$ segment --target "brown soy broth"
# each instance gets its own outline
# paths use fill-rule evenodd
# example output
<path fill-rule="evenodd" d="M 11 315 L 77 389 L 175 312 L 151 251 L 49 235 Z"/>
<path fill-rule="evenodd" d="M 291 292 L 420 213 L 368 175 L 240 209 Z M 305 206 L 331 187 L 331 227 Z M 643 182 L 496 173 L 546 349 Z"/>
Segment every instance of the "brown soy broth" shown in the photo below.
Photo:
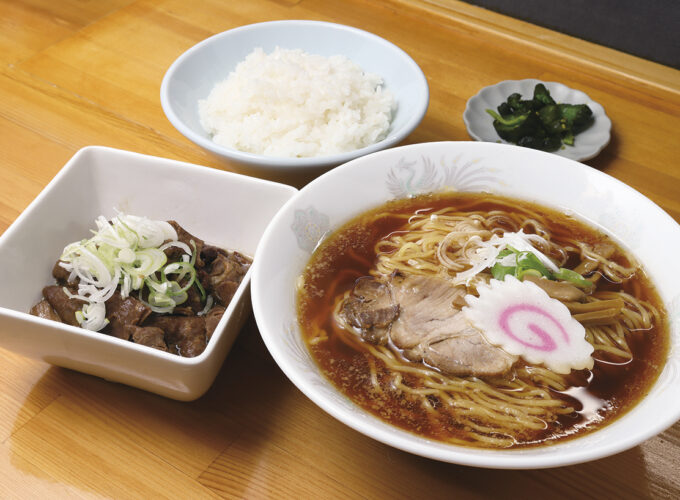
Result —
<path fill-rule="evenodd" d="M 390 391 L 375 392 L 371 380 L 371 365 L 379 381 L 387 380 L 388 372 L 384 364 L 366 351 L 350 347 L 340 339 L 340 331 L 333 318 L 333 310 L 339 297 L 352 288 L 357 278 L 368 275 L 377 262 L 374 247 L 379 240 L 402 228 L 415 212 L 426 213 L 448 207 L 464 210 L 489 212 L 494 210 L 527 211 L 541 214 L 547 221 L 552 240 L 559 241 L 564 238 L 576 239 L 592 244 L 608 239 L 604 235 L 569 216 L 548 208 L 522 201 L 485 195 L 482 203 L 476 195 L 457 194 L 421 197 L 393 202 L 361 216 L 347 223 L 318 247 L 304 272 L 304 283 L 298 299 L 298 318 L 311 353 L 327 378 L 356 404 L 396 426 L 426 437 L 444 441 L 452 437 L 465 439 L 465 430 L 455 421 L 432 420 L 421 406 Z M 646 394 L 661 370 L 668 350 L 668 335 L 663 326 L 657 326 L 650 331 L 636 332 L 627 337 L 633 353 L 633 360 L 622 364 L 620 360 L 596 361 L 593 370 L 572 373 L 574 387 L 558 396 L 571 403 L 577 411 L 569 415 L 561 416 L 544 430 L 529 432 L 514 446 L 529 446 L 545 444 L 583 434 L 610 422 L 630 408 Z M 624 285 L 624 289 L 662 310 L 658 297 L 646 276 L 640 270 L 634 279 Z M 608 283 L 602 278 L 597 288 L 615 290 L 620 286 Z M 316 343 L 308 342 L 323 331 L 329 339 Z M 619 250 L 613 257 L 625 266 L 629 264 Z M 578 262 L 568 262 L 569 268 Z M 433 399 L 433 405 L 442 404 Z M 387 215 L 376 217 L 378 213 Z"/>

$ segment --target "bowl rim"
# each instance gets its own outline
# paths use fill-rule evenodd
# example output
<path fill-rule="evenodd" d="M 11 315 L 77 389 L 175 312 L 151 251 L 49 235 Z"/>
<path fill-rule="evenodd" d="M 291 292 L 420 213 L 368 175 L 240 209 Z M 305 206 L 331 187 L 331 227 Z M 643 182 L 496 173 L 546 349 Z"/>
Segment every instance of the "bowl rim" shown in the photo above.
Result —
<path fill-rule="evenodd" d="M 533 450 L 547 450 L 565 443 L 576 443 L 578 438 L 535 448 L 524 448 L 508 450 L 484 449 L 445 444 L 422 437 L 386 423 L 349 400 L 342 392 L 337 392 L 361 410 L 359 418 L 326 397 L 295 367 L 293 362 L 275 344 L 264 319 L 266 308 L 261 299 L 258 285 L 262 279 L 260 269 L 264 260 L 263 255 L 274 230 L 307 193 L 325 180 L 341 174 L 343 167 L 392 154 L 397 150 L 416 150 L 444 144 L 464 143 L 499 149 L 518 148 L 548 159 L 552 157 L 551 153 L 523 148 L 515 145 L 469 141 L 442 141 L 408 145 L 377 152 L 367 157 L 358 158 L 317 178 L 289 199 L 274 217 L 265 231 L 256 255 L 251 297 L 258 329 L 270 353 L 287 377 L 311 400 L 329 414 L 351 428 L 371 438 L 388 445 L 421 456 L 455 464 L 494 469 L 539 469 L 571 465 L 601 459 L 629 449 L 664 431 L 680 419 L 680 405 L 673 411 L 656 420 L 638 433 L 629 435 L 624 438 L 601 444 L 584 454 L 578 447 L 561 448 L 559 455 L 539 453 L 528 455 Z M 651 205 L 661 218 L 674 222 L 671 216 L 655 203 L 634 188 L 607 174 L 571 159 L 562 157 L 561 161 L 568 161 L 576 168 L 602 179 L 607 179 L 640 200 Z M 640 400 L 626 412 L 609 423 L 611 425 L 624 418 L 643 401 Z M 670 324 L 671 350 L 673 350 L 673 325 Z M 580 437 L 585 439 L 596 431 Z M 332 230 L 342 225 L 341 221 Z M 348 216 L 345 221 L 350 220 L 352 216 Z"/>
<path fill-rule="evenodd" d="M 569 153 L 568 149 L 549 152 L 556 155 L 579 162 L 590 160 L 600 154 L 611 141 L 611 135 L 612 123 L 603 106 L 581 90 L 570 87 L 560 82 L 544 80 L 535 78 L 527 78 L 514 80 L 504 80 L 482 88 L 467 100 L 463 115 L 463 120 L 469 135 L 472 139 L 482 142 L 492 142 L 510 145 L 514 145 L 497 136 L 491 140 L 482 137 L 471 118 L 473 116 L 478 116 L 471 108 L 471 104 L 475 101 L 482 99 L 482 94 L 500 86 L 508 86 L 520 87 L 524 84 L 536 85 L 538 83 L 543 83 L 548 87 L 559 88 L 575 94 L 589 106 L 598 120 L 603 134 L 603 139 L 594 147 L 580 155 L 568 156 L 561 151 Z"/>
<path fill-rule="evenodd" d="M 188 139 L 216 155 L 233 159 L 241 162 L 264 167 L 274 165 L 281 167 L 312 168 L 322 166 L 334 166 L 382 149 L 388 148 L 400 142 L 414 130 L 424 117 L 429 105 L 429 88 L 425 74 L 409 54 L 395 44 L 373 33 L 351 26 L 324 21 L 306 20 L 277 20 L 243 25 L 211 36 L 190 47 L 173 62 L 166 72 L 161 83 L 160 92 L 161 106 L 167 118 L 176 129 Z M 196 133 L 182 121 L 175 111 L 169 93 L 172 80 L 182 64 L 202 49 L 220 40 L 245 32 L 265 29 L 272 27 L 289 25 L 301 27 L 320 26 L 364 37 L 397 53 L 416 78 L 424 98 L 417 103 L 416 110 L 401 128 L 380 141 L 362 148 L 337 154 L 314 157 L 295 158 L 268 156 L 246 152 L 220 145 Z"/>

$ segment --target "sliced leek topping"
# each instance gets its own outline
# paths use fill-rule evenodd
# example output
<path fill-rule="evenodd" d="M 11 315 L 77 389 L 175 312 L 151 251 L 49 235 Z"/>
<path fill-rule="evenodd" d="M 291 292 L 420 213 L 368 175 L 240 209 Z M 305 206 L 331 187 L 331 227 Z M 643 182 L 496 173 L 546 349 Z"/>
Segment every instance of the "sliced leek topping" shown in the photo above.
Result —
<path fill-rule="evenodd" d="M 167 222 L 119 213 L 110 221 L 100 215 L 95 222 L 97 227 L 91 238 L 66 245 L 60 259 L 60 266 L 70 273 L 69 280 L 80 278 L 76 295 L 64 288 L 69 297 L 83 300 L 86 304 L 75 315 L 82 328 L 99 331 L 107 324 L 105 303 L 115 292 L 119 286 L 122 298 L 129 296 L 131 292 L 137 291 L 140 299 L 156 313 L 171 313 L 177 305 L 184 303 L 188 298 L 188 290 L 195 284 L 201 295 L 202 301 L 206 301 L 206 294 L 198 279 L 195 267 L 196 255 L 196 244 L 191 240 L 192 248 L 179 240 L 175 229 Z M 180 262 L 168 263 L 164 249 L 176 247 L 183 251 Z M 145 288 L 148 294 L 145 301 L 142 297 Z"/>

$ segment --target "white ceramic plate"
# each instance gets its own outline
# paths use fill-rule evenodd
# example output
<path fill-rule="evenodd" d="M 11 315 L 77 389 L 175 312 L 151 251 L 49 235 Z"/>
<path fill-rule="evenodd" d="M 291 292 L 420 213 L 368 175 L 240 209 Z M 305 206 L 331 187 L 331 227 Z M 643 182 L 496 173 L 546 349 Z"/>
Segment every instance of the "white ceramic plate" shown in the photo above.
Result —
<path fill-rule="evenodd" d="M 520 93 L 523 99 L 531 99 L 536 83 L 544 83 L 556 103 L 587 104 L 593 112 L 594 122 L 589 128 L 575 136 L 575 146 L 564 145 L 553 153 L 576 161 L 584 161 L 592 158 L 601 152 L 610 141 L 611 127 L 611 121 L 600 104 L 594 101 L 585 93 L 556 82 L 544 82 L 534 79 L 508 80 L 483 88 L 480 92 L 468 100 L 463 116 L 470 137 L 478 141 L 508 143 L 499 137 L 493 126 L 493 118 L 487 113 L 486 108 L 494 110 L 513 93 Z"/>
<path fill-rule="evenodd" d="M 262 337 L 275 360 L 290 379 L 313 401 L 330 414 L 358 431 L 387 444 L 420 455 L 443 461 L 482 467 L 518 469 L 551 467 L 593 460 L 630 448 L 668 427 L 680 418 L 680 319 L 680 260 L 676 257 L 680 243 L 680 226 L 660 208 L 632 188 L 601 172 L 576 162 L 547 153 L 509 145 L 473 142 L 419 144 L 391 149 L 354 160 L 320 177 L 301 190 L 280 210 L 266 231 L 257 252 L 252 285 L 253 308 Z M 321 237 L 355 216 L 390 200 L 448 188 L 474 192 L 485 191 L 534 201 L 564 211 L 568 210 L 609 234 L 635 254 L 645 266 L 672 318 L 672 350 L 662 374 L 647 397 L 621 418 L 593 433 L 549 446 L 515 450 L 488 450 L 459 447 L 432 441 L 391 426 L 361 409 L 342 394 L 321 374 L 301 338 L 296 316 L 296 281 Z"/>
<path fill-rule="evenodd" d="M 190 164 L 102 147 L 87 147 L 77 153 L 0 238 L 0 346 L 27 356 L 181 400 L 192 400 L 203 394 L 211 385 L 243 323 L 250 311 L 249 288 L 251 270 L 247 273 L 203 353 L 195 358 L 185 358 L 103 334 L 28 315 L 29 309 L 40 300 L 42 287 L 55 282 L 50 271 L 66 244 L 88 237 L 96 216 L 115 216 L 114 209 L 159 220 L 175 220 L 189 232 L 211 244 L 252 256 L 264 230 L 274 214 L 296 191 L 292 187 Z"/>
<path fill-rule="evenodd" d="M 234 166 L 247 173 L 285 180 L 285 176 L 319 175 L 328 169 L 357 157 L 395 145 L 404 139 L 422 120 L 429 104 L 429 90 L 425 76 L 412 58 L 396 45 L 371 33 L 348 26 L 318 21 L 287 20 L 261 23 L 243 26 L 212 36 L 186 51 L 168 69 L 161 85 L 161 104 L 168 119 L 184 136 L 221 159 L 236 162 Z M 325 56 L 344 55 L 366 71 L 380 75 L 397 101 L 397 107 L 387 137 L 379 142 L 357 150 L 334 155 L 310 158 L 278 158 L 243 152 L 216 144 L 201 126 L 198 111 L 198 101 L 207 97 L 215 84 L 227 78 L 236 65 L 259 46 L 268 54 L 277 47 L 288 49 L 301 49 L 308 53 Z"/>

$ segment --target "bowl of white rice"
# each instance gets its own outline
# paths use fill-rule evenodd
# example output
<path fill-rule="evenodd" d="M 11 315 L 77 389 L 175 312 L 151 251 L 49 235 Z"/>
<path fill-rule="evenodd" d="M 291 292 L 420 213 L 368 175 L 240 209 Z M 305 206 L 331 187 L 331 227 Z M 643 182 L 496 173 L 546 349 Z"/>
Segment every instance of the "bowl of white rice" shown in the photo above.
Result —
<path fill-rule="evenodd" d="M 429 101 L 429 89 L 423 72 L 408 54 L 392 43 L 371 33 L 343 25 L 316 21 L 291 20 L 267 22 L 243 26 L 212 36 L 186 51 L 168 69 L 161 85 L 161 104 L 168 119 L 185 137 L 228 163 L 230 167 L 251 175 L 296 183 L 305 182 L 333 167 L 360 156 L 397 145 L 411 133 L 424 117 Z"/>

